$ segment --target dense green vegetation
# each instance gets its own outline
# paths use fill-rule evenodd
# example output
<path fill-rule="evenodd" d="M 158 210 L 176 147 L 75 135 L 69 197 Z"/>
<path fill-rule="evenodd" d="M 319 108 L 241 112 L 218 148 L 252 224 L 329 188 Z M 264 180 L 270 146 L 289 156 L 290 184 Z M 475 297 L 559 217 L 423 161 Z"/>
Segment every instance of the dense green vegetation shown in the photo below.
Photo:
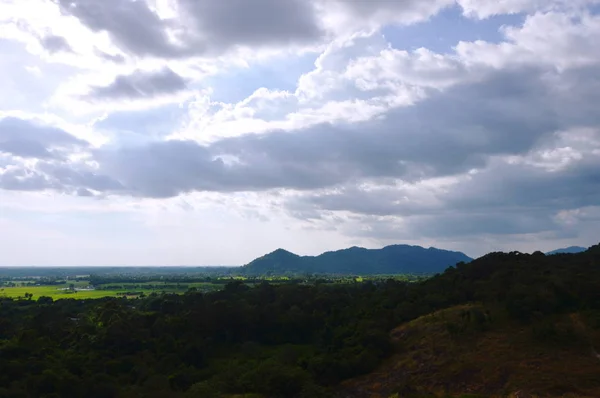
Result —
<path fill-rule="evenodd" d="M 345 397 L 370 396 L 347 380 L 370 373 L 398 349 L 388 333 L 397 326 L 444 308 L 478 302 L 476 311 L 467 311 L 460 321 L 446 321 L 444 329 L 448 335 L 475 341 L 475 336 L 499 325 L 523 325 L 538 348 L 562 346 L 568 348 L 593 343 L 581 339 L 567 327 L 557 326 L 554 320 L 574 313 L 581 314 L 582 321 L 590 331 L 600 330 L 600 246 L 594 246 L 584 253 L 547 256 L 543 254 L 492 253 L 469 263 L 461 263 L 432 278 L 416 283 L 392 279 L 346 283 L 294 282 L 275 284 L 265 281 L 249 286 L 242 280 L 227 281 L 222 290 L 206 293 L 189 291 L 184 294 L 153 294 L 137 299 L 109 298 L 92 300 L 52 299 L 48 297 L 15 299 L 0 297 L 0 397 L 215 397 L 251 394 L 256 397 L 332 397 L 342 390 Z M 388 382 L 399 384 L 390 392 L 401 393 L 418 390 L 395 379 Z M 429 373 L 412 380 L 424 383 L 433 378 Z M 589 388 L 596 388 L 600 381 L 586 380 Z M 452 394 L 451 386 L 439 386 Z"/>

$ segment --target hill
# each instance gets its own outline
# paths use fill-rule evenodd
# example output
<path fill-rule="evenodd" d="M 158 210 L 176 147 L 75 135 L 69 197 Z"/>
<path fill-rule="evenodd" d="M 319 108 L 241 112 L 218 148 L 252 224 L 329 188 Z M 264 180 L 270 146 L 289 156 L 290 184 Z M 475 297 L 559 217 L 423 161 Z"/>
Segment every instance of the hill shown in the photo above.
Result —
<path fill-rule="evenodd" d="M 573 254 L 583 252 L 587 250 L 587 248 L 579 246 L 570 246 L 570 247 L 558 249 L 552 251 L 546 252 L 546 255 L 563 254 Z"/>
<path fill-rule="evenodd" d="M 395 350 L 395 354 L 373 373 L 342 383 L 340 396 L 347 398 L 388 397 L 537 397 L 600 397 L 600 380 L 597 376 L 600 365 L 594 345 L 600 343 L 600 332 L 585 325 L 589 321 L 581 313 L 565 314 L 555 317 L 543 324 L 524 325 L 495 318 L 499 315 L 478 304 L 458 306 L 432 313 L 395 328 L 390 334 Z"/>
<path fill-rule="evenodd" d="M 390 332 L 394 354 L 372 373 L 343 382 L 338 396 L 346 398 L 381 397 L 590 397 L 600 397 L 600 380 L 596 376 L 600 368 L 600 297 L 597 292 L 600 282 L 600 244 L 581 253 L 562 256 L 546 256 L 539 251 L 533 254 L 511 253 L 491 253 L 468 264 L 450 268 L 442 274 L 423 282 L 414 294 L 433 307 L 454 305 L 405 322 Z M 439 296 L 431 295 L 435 291 L 446 292 Z"/>
<path fill-rule="evenodd" d="M 432 274 L 441 272 L 448 267 L 461 262 L 468 262 L 473 260 L 464 253 L 439 249 L 431 247 L 427 249 L 419 246 L 403 245 L 393 245 L 378 249 L 369 249 L 358 247 L 353 247 L 336 251 L 326 252 L 318 256 L 299 256 L 285 250 L 280 249 L 256 259 L 241 268 L 247 274 L 294 274 L 301 273 L 324 274 L 351 274 L 362 275 L 385 274 Z"/>

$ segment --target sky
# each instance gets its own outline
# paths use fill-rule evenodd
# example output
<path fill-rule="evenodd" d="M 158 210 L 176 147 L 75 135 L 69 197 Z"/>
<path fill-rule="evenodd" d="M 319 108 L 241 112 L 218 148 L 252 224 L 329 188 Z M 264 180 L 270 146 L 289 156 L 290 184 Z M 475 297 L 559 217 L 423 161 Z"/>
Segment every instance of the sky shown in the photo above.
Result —
<path fill-rule="evenodd" d="M 476 257 L 491 251 L 530 251 L 599 243 L 600 227 L 600 0 L 0 0 L 0 265 L 240 265 L 280 247 L 307 256 L 351 246 L 376 248 L 391 244 L 412 244 L 461 251 Z"/>

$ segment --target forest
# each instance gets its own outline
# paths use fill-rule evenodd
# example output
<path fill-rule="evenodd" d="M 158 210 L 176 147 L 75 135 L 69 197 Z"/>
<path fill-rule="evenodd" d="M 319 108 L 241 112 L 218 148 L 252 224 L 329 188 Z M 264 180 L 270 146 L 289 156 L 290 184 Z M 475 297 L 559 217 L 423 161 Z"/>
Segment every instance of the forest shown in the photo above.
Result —
<path fill-rule="evenodd" d="M 372 392 L 360 382 L 394 358 L 402 359 L 402 352 L 416 347 L 398 347 L 398 340 L 414 338 L 398 332 L 398 327 L 416 322 L 441 310 L 461 308 L 458 318 L 443 318 L 443 333 L 456 339 L 475 341 L 491 331 L 526 330 L 527 345 L 535 345 L 537 352 L 544 354 L 559 348 L 591 358 L 600 328 L 600 244 L 580 254 L 553 254 L 491 253 L 468 263 L 459 263 L 426 280 L 415 282 L 392 279 L 346 283 L 295 283 L 273 284 L 266 280 L 249 287 L 242 279 L 229 281 L 222 290 L 204 293 L 190 290 L 183 294 L 155 293 L 132 299 L 113 297 L 94 299 L 0 298 L 0 397 L 299 397 L 367 397 Z M 455 396 L 472 391 L 463 384 L 441 383 L 444 377 L 454 380 L 464 370 L 459 367 L 447 375 L 447 369 L 420 370 L 402 378 L 386 378 L 385 396 Z M 534 383 L 511 376 L 520 370 L 507 367 L 503 380 L 483 383 L 475 388 L 483 396 L 500 395 L 526 389 L 543 396 L 557 396 L 569 392 L 600 391 L 600 379 L 573 375 L 578 387 Z M 575 326 L 563 325 L 559 320 L 576 314 L 578 322 Z M 452 348 L 441 345 L 437 356 Z M 594 358 L 593 366 L 600 371 L 600 361 Z"/>

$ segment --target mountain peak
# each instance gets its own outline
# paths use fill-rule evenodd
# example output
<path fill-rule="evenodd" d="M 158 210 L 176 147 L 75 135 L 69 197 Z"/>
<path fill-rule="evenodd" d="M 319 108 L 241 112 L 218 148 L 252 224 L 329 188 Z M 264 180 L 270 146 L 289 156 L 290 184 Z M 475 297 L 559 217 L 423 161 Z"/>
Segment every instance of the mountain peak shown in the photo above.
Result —
<path fill-rule="evenodd" d="M 298 255 L 284 249 L 280 248 L 279 248 L 269 253 L 265 256 L 293 256 L 298 257 Z"/>
<path fill-rule="evenodd" d="M 244 266 L 245 271 L 252 274 L 275 273 L 303 273 L 307 272 L 321 274 L 359 274 L 363 275 L 376 274 L 403 274 L 410 273 L 431 274 L 441 272 L 449 266 L 453 266 L 460 262 L 470 262 L 471 258 L 460 252 L 456 252 L 439 249 L 426 249 L 420 246 L 415 246 L 401 244 L 387 246 L 381 249 L 368 249 L 355 246 L 340 250 L 326 252 L 318 256 L 300 256 L 280 248 L 270 253 L 256 259 Z"/>
<path fill-rule="evenodd" d="M 569 247 L 558 249 L 545 253 L 546 255 L 561 254 L 570 254 L 583 252 L 587 250 L 587 248 L 579 246 L 569 246 Z"/>

